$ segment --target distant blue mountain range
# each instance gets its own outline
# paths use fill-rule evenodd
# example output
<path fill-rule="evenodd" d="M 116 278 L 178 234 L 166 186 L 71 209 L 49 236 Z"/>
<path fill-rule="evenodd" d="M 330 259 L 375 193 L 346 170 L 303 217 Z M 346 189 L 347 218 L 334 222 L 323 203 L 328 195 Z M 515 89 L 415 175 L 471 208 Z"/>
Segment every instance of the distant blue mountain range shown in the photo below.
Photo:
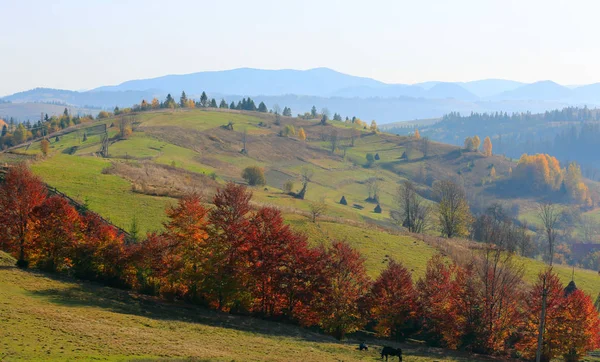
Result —
<path fill-rule="evenodd" d="M 551 81 L 542 81 L 530 84 L 500 79 L 490 79 L 467 82 L 444 82 L 432 81 L 415 84 L 389 84 L 369 78 L 348 75 L 326 68 L 318 68 L 307 70 L 268 70 L 242 68 L 224 71 L 211 71 L 180 75 L 168 75 L 150 79 L 130 80 L 118 85 L 106 86 L 83 92 L 39 88 L 1 98 L 14 103 L 37 102 L 59 102 L 78 107 L 90 106 L 108 108 L 129 106 L 144 99 L 148 100 L 154 97 L 164 98 L 168 92 L 177 100 L 183 90 L 190 97 L 197 98 L 204 90 L 210 97 L 236 100 L 249 96 L 256 100 L 269 100 L 268 107 L 274 103 L 292 108 L 293 112 L 305 112 L 305 100 L 309 99 L 328 108 L 333 112 L 370 119 L 374 118 L 383 123 L 417 118 L 438 117 L 450 111 L 542 111 L 547 107 L 555 108 L 567 105 L 600 105 L 600 83 L 573 87 L 564 86 Z"/>

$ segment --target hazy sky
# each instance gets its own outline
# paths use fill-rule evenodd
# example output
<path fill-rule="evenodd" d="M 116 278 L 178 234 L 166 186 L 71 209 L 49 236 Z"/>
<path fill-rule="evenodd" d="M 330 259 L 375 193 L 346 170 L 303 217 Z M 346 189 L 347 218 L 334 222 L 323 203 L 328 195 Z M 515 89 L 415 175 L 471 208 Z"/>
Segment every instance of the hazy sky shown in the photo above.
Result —
<path fill-rule="evenodd" d="M 120 83 L 126 80 L 202 71 L 249 67 L 270 69 L 328 67 L 349 74 L 372 77 L 388 83 L 414 83 L 428 80 L 463 81 L 487 78 L 504 78 L 528 82 L 549 79 L 565 84 L 600 83 L 600 23 L 600 1 L 506 0 L 387 0 L 353 1 L 306 0 L 300 1 L 278 0 L 142 1 L 118 0 L 52 1 L 0 0 L 0 96 L 36 87 L 47 87 L 79 90 Z"/>

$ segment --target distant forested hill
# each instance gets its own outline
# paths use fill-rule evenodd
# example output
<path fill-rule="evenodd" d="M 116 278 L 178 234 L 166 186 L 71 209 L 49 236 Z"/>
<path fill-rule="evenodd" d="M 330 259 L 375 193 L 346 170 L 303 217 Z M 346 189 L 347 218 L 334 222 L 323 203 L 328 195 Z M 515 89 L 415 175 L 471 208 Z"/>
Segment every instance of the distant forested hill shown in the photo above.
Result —
<path fill-rule="evenodd" d="M 462 145 L 467 137 L 477 135 L 482 139 L 487 136 L 492 137 L 494 153 L 503 154 L 512 158 L 518 158 L 524 153 L 530 154 L 543 153 L 551 154 L 563 162 L 575 161 L 582 165 L 583 172 L 586 177 L 594 179 L 600 179 L 600 153 L 598 153 L 600 136 L 600 109 L 590 109 L 586 107 L 569 107 L 563 109 L 534 114 L 529 112 L 509 114 L 505 112 L 487 113 L 472 113 L 466 117 L 455 111 L 446 115 L 437 123 L 423 126 L 419 130 L 422 135 L 437 141 L 458 145 Z M 386 130 L 399 134 L 413 133 L 415 125 L 409 127 L 397 126 Z"/>

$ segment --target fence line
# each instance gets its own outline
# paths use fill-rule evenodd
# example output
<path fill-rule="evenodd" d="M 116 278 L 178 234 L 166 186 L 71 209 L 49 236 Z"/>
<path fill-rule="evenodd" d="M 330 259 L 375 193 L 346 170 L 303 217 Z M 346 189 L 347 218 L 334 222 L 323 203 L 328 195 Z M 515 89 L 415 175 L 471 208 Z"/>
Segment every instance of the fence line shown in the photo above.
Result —
<path fill-rule="evenodd" d="M 51 195 L 55 195 L 65 199 L 80 212 L 85 212 L 89 211 L 87 206 L 75 200 L 57 189 L 56 188 L 45 183 L 43 183 L 46 188 Z M 96 214 L 102 222 L 113 227 L 121 234 L 123 234 L 126 238 L 130 237 L 129 233 L 120 227 L 114 224 L 97 213 Z M 0 166 L 0 181 L 3 181 L 5 173 L 7 173 L 11 166 Z"/>

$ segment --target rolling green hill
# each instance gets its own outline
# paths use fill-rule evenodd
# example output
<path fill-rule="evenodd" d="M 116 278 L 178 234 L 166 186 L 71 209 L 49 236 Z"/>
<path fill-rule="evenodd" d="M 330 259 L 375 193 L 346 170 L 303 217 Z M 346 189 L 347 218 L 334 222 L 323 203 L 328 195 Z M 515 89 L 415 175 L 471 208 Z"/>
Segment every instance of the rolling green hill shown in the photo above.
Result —
<path fill-rule="evenodd" d="M 312 243 L 323 243 L 335 239 L 348 240 L 366 256 L 370 274 L 375 277 L 390 257 L 401 260 L 419 277 L 423 274 L 425 261 L 436 252 L 435 248 L 410 235 L 401 236 L 386 230 L 393 229 L 389 214 L 394 205 L 394 196 L 398 183 L 406 179 L 415 181 L 422 196 L 430 197 L 432 181 L 451 177 L 458 180 L 466 187 L 472 205 L 477 208 L 496 200 L 508 206 L 518 205 L 528 218 L 535 200 L 502 198 L 496 191 L 496 185 L 507 177 L 512 161 L 500 156 L 485 157 L 477 152 L 465 152 L 454 146 L 432 142 L 423 143 L 410 137 L 403 137 L 356 128 L 343 122 L 330 122 L 324 127 L 318 121 L 283 117 L 278 125 L 273 115 L 265 113 L 198 109 L 180 109 L 139 113 L 133 117 L 132 134 L 126 139 L 118 139 L 118 118 L 113 118 L 95 122 L 51 141 L 50 156 L 41 159 L 39 142 L 17 151 L 37 158 L 32 167 L 46 182 L 85 204 L 127 231 L 135 215 L 142 231 L 160 230 L 165 219 L 164 209 L 175 202 L 177 197 L 189 191 L 201 192 L 209 199 L 218 186 L 228 181 L 243 182 L 240 175 L 244 167 L 257 165 L 265 169 L 267 186 L 252 188 L 255 204 L 276 206 L 282 209 L 289 223 L 296 229 L 306 233 Z M 305 201 L 296 199 L 281 190 L 287 181 L 293 181 L 295 191 L 300 188 L 301 174 L 308 169 L 312 175 Z M 310 223 L 307 213 L 311 202 L 324 201 L 329 209 L 317 224 Z M 600 291 L 600 281 L 596 282 L 595 272 L 581 270 L 577 272 L 585 281 L 584 289 L 594 296 Z M 105 123 L 111 140 L 108 158 L 99 157 L 101 133 Z M 376 204 L 366 200 L 375 180 L 383 213 L 379 214 L 373 211 Z M 308 139 L 304 142 L 293 135 L 284 138 L 281 134 L 287 126 L 305 130 Z M 532 281 L 542 264 L 531 261 L 526 278 Z M 369 167 L 366 157 L 369 152 L 380 157 Z M 572 270 L 565 266 L 561 274 L 567 282 Z M 332 135 L 337 139 L 336 151 L 331 153 Z M 496 170 L 496 179 L 488 177 L 492 164 Z M 348 201 L 348 205 L 338 204 L 343 195 Z M 16 157 L 11 154 L 3 154 L 0 158 Z M 226 124 L 232 124 L 234 130 L 226 129 Z M 242 152 L 246 137 L 246 153 Z"/>
<path fill-rule="evenodd" d="M 186 192 L 201 192 L 209 200 L 216 189 L 229 181 L 242 182 L 241 173 L 244 167 L 256 165 L 265 169 L 267 185 L 251 188 L 255 205 L 277 205 L 283 212 L 286 220 L 295 230 L 305 233 L 313 245 L 327 244 L 334 240 L 346 240 L 364 255 L 369 276 L 375 278 L 391 258 L 402 261 L 413 274 L 414 281 L 424 275 L 427 260 L 436 253 L 446 251 L 434 237 L 427 238 L 402 232 L 391 223 L 389 212 L 394 206 L 394 194 L 399 182 L 408 178 L 415 182 L 421 195 L 431 197 L 432 181 L 449 177 L 460 180 L 467 190 L 473 205 L 499 201 L 508 206 L 517 204 L 528 218 L 535 199 L 504 199 L 496 191 L 496 184 L 507 177 L 512 161 L 498 156 L 486 158 L 478 153 L 462 151 L 457 147 L 431 142 L 425 145 L 411 138 L 373 132 L 336 121 L 322 127 L 317 121 L 283 117 L 279 126 L 271 114 L 197 109 L 143 113 L 135 116 L 132 134 L 126 139 L 118 139 L 118 120 L 113 118 L 95 122 L 51 141 L 50 154 L 42 158 L 39 142 L 10 154 L 0 154 L 0 163 L 32 159 L 32 169 L 48 183 L 125 229 L 129 229 L 134 216 L 144 232 L 160 230 L 165 219 L 164 210 Z M 0 346 L 7 359 L 112 359 L 196 358 L 200 360 L 288 360 L 298 356 L 307 361 L 342 360 L 371 360 L 375 353 L 359 355 L 352 343 L 339 343 L 327 337 L 294 327 L 214 313 L 188 306 L 162 304 L 157 301 L 111 289 L 14 269 L 5 255 L 1 254 L 5 266 L 0 267 L 0 292 L 4 303 L 0 305 L 0 322 L 24 324 L 24 329 L 2 329 Z M 451 360 L 473 360 L 473 356 L 449 355 L 441 351 L 408 346 L 408 361 Z M 574 269 L 577 286 L 595 297 L 600 290 L 600 278 L 595 271 Z M 295 191 L 301 187 L 301 176 L 307 169 L 311 175 L 306 200 L 298 200 L 282 191 L 286 182 L 293 181 Z M 544 264 L 532 259 L 518 258 L 524 265 L 526 282 L 533 282 Z M 309 204 L 320 201 L 328 206 L 327 212 L 313 224 L 308 217 Z M 108 158 L 100 158 L 101 133 L 105 123 L 111 138 Z M 306 130 L 307 141 L 281 135 L 287 125 Z M 559 265 L 555 268 L 564 284 L 571 280 L 572 267 Z M 375 204 L 366 200 L 375 186 L 383 213 L 374 213 Z M 443 242 L 444 247 L 468 248 L 470 244 L 452 240 Z M 337 136 L 337 150 L 331 153 L 331 136 Z M 379 156 L 373 165 L 368 165 L 367 153 Z M 496 170 L 496 180 L 488 177 L 491 164 Z M 343 195 L 348 201 L 348 206 L 338 203 Z M 233 131 L 222 126 L 233 124 Z"/>

